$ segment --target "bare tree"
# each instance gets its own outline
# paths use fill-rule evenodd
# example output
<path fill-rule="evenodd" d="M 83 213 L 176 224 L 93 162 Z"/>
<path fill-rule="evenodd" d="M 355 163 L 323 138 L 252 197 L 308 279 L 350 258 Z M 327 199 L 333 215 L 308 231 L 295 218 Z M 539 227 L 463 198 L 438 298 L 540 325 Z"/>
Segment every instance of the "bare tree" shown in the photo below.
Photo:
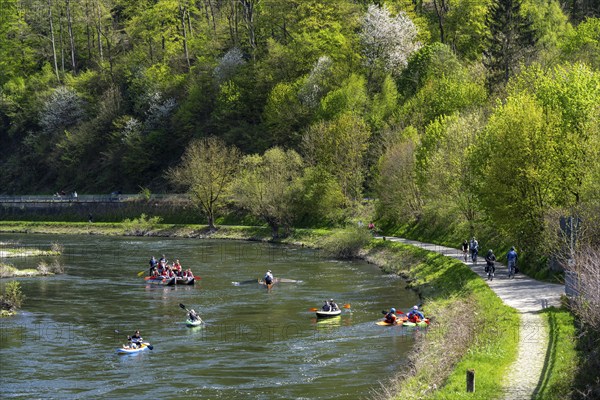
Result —
<path fill-rule="evenodd" d="M 58 65 L 56 51 L 53 22 L 52 9 L 52 0 L 47 0 L 48 6 L 48 15 L 50 31 L 50 38 L 52 49 L 53 58 L 55 73 L 58 81 L 60 82 L 60 78 L 58 70 Z"/>

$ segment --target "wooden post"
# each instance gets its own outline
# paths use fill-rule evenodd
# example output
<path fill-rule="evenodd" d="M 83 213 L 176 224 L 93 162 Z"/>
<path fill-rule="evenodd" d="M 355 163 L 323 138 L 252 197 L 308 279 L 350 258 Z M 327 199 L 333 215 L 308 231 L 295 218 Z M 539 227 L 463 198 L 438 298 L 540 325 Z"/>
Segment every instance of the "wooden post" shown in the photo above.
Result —
<path fill-rule="evenodd" d="M 475 392 L 475 370 L 471 369 L 467 371 L 466 375 L 467 393 L 471 393 Z"/>

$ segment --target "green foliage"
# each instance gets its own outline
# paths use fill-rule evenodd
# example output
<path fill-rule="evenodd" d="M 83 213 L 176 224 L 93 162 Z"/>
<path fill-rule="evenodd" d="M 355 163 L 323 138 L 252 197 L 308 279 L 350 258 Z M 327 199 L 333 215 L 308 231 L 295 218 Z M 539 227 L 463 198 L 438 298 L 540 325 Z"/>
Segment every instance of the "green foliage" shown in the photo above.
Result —
<path fill-rule="evenodd" d="M 162 218 L 157 216 L 151 217 L 147 216 L 143 213 L 137 218 L 131 219 L 127 218 L 122 222 L 124 230 L 126 234 L 141 236 L 147 233 L 151 230 L 155 228 L 162 222 Z"/>
<path fill-rule="evenodd" d="M 348 259 L 358 256 L 359 252 L 371 241 L 372 237 L 371 232 L 365 227 L 358 227 L 353 225 L 353 226 L 347 228 L 334 231 L 334 233 L 323 240 L 322 245 L 323 250 L 330 256 L 343 259 Z"/>
<path fill-rule="evenodd" d="M 18 281 L 10 281 L 5 285 L 3 293 L 0 297 L 0 305 L 2 309 L 12 310 L 20 308 L 22 304 L 26 297 L 22 292 L 20 284 Z"/>
<path fill-rule="evenodd" d="M 247 210 L 253 215 L 261 219 L 271 227 L 274 239 L 279 237 L 280 226 L 286 229 L 291 226 L 294 217 L 293 198 L 293 190 L 300 176 L 303 162 L 301 157 L 293 150 L 286 150 L 276 147 L 268 150 L 262 155 L 248 155 L 242 159 L 240 171 L 233 184 L 233 198 L 236 204 Z"/>
<path fill-rule="evenodd" d="M 334 175 L 322 168 L 318 167 L 309 167 L 304 170 L 293 195 L 296 219 L 296 223 L 311 226 L 325 226 L 337 223 L 342 221 L 343 213 L 343 209 L 346 202 L 341 188 Z"/>
<path fill-rule="evenodd" d="M 600 18 L 588 18 L 577 26 L 574 30 L 571 30 L 562 45 L 563 58 L 574 62 L 579 61 L 586 63 L 591 67 L 596 69 L 600 68 Z"/>

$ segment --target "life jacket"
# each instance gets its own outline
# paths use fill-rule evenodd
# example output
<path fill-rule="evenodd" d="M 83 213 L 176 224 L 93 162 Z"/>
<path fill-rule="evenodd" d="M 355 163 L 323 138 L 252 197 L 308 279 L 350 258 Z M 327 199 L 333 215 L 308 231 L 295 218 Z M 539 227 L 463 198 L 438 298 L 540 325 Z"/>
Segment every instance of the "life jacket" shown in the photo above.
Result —
<path fill-rule="evenodd" d="M 385 322 L 390 323 L 395 323 L 397 318 L 396 315 L 391 313 L 387 313 L 385 316 Z"/>

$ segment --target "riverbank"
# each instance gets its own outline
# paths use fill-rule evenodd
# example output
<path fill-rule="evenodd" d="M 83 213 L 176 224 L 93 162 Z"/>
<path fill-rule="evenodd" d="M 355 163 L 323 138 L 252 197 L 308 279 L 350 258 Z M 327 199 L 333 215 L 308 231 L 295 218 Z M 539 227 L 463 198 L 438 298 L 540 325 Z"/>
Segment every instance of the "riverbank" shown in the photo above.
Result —
<path fill-rule="evenodd" d="M 473 271 L 461 262 L 412 246 L 380 240 L 373 240 L 370 245 L 361 252 L 361 257 L 379 266 L 386 272 L 400 274 L 407 279 L 409 287 L 419 293 L 424 303 L 423 311 L 432 318 L 431 326 L 425 331 L 417 331 L 418 340 L 408 366 L 389 382 L 385 382 L 385 389 L 381 393 L 381 398 L 454 398 L 465 393 L 465 369 L 477 370 L 477 391 L 469 398 L 486 399 L 502 398 L 502 382 L 509 367 L 516 358 L 519 338 L 519 318 L 514 309 L 506 306 Z M 172 237 L 187 237 L 271 241 L 271 230 L 265 227 L 221 226 L 216 232 L 210 232 L 205 225 L 179 225 L 157 224 L 144 231 L 143 236 Z M 0 232 L 62 234 L 133 235 L 123 223 L 72 223 L 0 222 Z M 332 233 L 327 230 L 296 229 L 287 237 L 276 242 L 318 248 L 323 240 Z"/>

